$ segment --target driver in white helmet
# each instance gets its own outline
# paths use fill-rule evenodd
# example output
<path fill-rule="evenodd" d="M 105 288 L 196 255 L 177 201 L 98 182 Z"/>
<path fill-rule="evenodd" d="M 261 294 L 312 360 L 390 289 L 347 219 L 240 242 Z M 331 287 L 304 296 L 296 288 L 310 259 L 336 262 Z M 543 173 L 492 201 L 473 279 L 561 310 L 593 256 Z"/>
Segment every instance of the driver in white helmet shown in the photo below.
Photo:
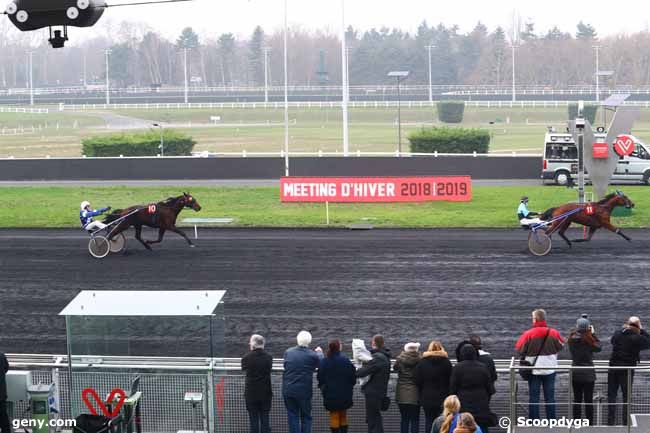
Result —
<path fill-rule="evenodd" d="M 106 225 L 99 221 L 94 221 L 93 218 L 97 216 L 101 215 L 111 210 L 111 207 L 108 207 L 97 210 L 93 210 L 90 203 L 87 200 L 81 203 L 80 219 L 82 227 L 86 230 L 89 231 L 104 229 Z"/>
<path fill-rule="evenodd" d="M 526 195 L 521 198 L 520 204 L 517 210 L 517 215 L 521 225 L 525 227 L 529 227 L 532 225 L 539 224 L 543 222 L 539 217 L 540 216 L 538 213 L 529 211 L 528 206 L 529 199 Z"/>

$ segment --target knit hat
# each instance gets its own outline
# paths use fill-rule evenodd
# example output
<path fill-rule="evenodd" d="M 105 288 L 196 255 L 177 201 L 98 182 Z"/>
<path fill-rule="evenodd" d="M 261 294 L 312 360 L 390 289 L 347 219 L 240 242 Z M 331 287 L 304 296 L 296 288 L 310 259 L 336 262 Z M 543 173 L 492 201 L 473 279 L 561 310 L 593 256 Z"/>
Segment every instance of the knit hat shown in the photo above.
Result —
<path fill-rule="evenodd" d="M 412 342 L 405 344 L 404 349 L 405 352 L 418 352 L 420 348 L 420 343 L 415 342 Z"/>
<path fill-rule="evenodd" d="M 581 317 L 576 322 L 576 327 L 578 331 L 587 331 L 591 325 L 590 321 L 588 319 Z"/>

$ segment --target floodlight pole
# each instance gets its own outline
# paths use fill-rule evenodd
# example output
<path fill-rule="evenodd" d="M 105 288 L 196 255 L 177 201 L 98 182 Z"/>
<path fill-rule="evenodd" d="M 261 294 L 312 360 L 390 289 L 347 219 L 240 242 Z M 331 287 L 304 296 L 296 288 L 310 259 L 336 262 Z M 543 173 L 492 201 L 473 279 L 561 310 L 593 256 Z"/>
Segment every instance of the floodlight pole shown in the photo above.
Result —
<path fill-rule="evenodd" d="M 429 81 L 429 100 L 430 104 L 433 104 L 433 98 L 432 77 L 432 49 L 435 48 L 435 45 L 429 45 L 426 47 L 428 51 L 428 63 L 429 77 L 428 75 Z"/>
<path fill-rule="evenodd" d="M 599 68 L 599 56 L 600 46 L 596 44 L 593 48 L 595 49 L 596 53 L 596 102 L 600 102 L 600 95 L 599 76 L 600 73 Z"/>
<path fill-rule="evenodd" d="M 512 101 L 516 103 L 516 50 L 517 46 L 515 42 L 513 40 L 512 47 Z"/>
<path fill-rule="evenodd" d="M 83 56 L 83 83 L 85 89 L 87 86 L 87 55 L 85 50 L 84 49 Z"/>
<path fill-rule="evenodd" d="M 107 49 L 106 51 L 105 49 L 106 67 L 106 106 L 110 105 L 110 90 L 109 69 L 109 57 L 111 53 L 111 49 Z"/>
<path fill-rule="evenodd" d="M 289 176 L 290 172 L 289 163 L 289 114 L 288 91 L 288 0 L 284 0 L 284 112 L 285 134 L 284 150 L 285 164 L 285 176 Z"/>
<path fill-rule="evenodd" d="M 401 134 L 401 100 L 400 81 L 400 77 L 397 77 L 397 81 L 398 103 L 398 154 L 401 158 L 402 153 Z"/>
<path fill-rule="evenodd" d="M 349 87 L 348 64 L 348 57 L 346 36 L 345 15 L 345 0 L 341 0 L 342 20 L 341 38 L 342 72 L 342 105 L 343 127 L 343 156 L 345 157 L 349 156 L 349 116 L 348 112 L 349 98 Z"/>
<path fill-rule="evenodd" d="M 184 100 L 185 104 L 188 104 L 189 100 L 189 93 L 188 72 L 188 57 L 187 59 L 188 48 L 184 48 L 183 50 L 184 56 Z"/>
<path fill-rule="evenodd" d="M 268 103 L 268 48 L 264 48 L 264 97 L 265 103 Z"/>
<path fill-rule="evenodd" d="M 29 51 L 28 53 L 29 59 L 28 57 L 29 63 L 29 78 L 30 98 L 30 105 L 33 106 L 34 104 L 34 96 L 33 75 L 33 51 Z"/>
<path fill-rule="evenodd" d="M 584 101 L 579 101 L 578 115 L 575 121 L 578 139 L 578 202 L 582 205 L 585 201 L 585 181 L 584 158 L 584 130 L 585 126 L 584 111 Z"/>

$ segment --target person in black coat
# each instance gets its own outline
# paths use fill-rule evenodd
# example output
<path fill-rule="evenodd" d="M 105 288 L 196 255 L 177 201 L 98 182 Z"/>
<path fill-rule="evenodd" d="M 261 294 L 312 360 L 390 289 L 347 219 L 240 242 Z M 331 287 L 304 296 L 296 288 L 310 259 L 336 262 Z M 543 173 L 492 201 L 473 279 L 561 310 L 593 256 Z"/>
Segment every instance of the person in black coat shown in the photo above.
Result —
<path fill-rule="evenodd" d="M 271 408 L 272 398 L 271 375 L 273 363 L 273 357 L 264 351 L 265 342 L 264 337 L 257 335 L 253 335 L 250 340 L 250 352 L 242 358 L 241 363 L 242 370 L 245 374 L 245 395 L 246 407 L 249 414 L 250 428 L 250 433 L 270 433 L 270 428 L 269 415 Z"/>
<path fill-rule="evenodd" d="M 602 351 L 600 342 L 594 333 L 590 321 L 584 316 L 576 321 L 576 329 L 571 331 L 568 340 L 568 344 L 572 360 L 572 366 L 585 367 L 594 367 L 593 361 L 594 353 Z M 573 414 L 573 419 L 582 419 L 582 404 L 584 401 L 585 407 L 585 414 L 591 425 L 593 425 L 593 396 L 596 379 L 595 371 L 581 368 L 572 371 L 572 384 L 574 397 Z"/>
<path fill-rule="evenodd" d="M 365 397 L 366 419 L 369 433 L 384 433 L 383 421 L 381 413 L 382 403 L 387 396 L 388 384 L 390 378 L 391 358 L 390 350 L 386 349 L 383 336 L 379 335 L 375 335 L 372 340 L 372 359 L 365 364 L 356 372 L 356 376 L 361 378 L 370 376 L 370 380 L 361 387 Z"/>
<path fill-rule="evenodd" d="M 492 356 L 489 352 L 484 351 L 482 347 L 482 341 L 479 335 L 471 335 L 468 340 L 463 341 L 457 346 L 456 351 L 456 356 L 457 362 L 463 361 L 462 357 L 461 352 L 462 347 L 466 345 L 470 345 L 476 349 L 478 356 L 478 360 L 484 364 L 485 364 L 489 371 L 493 382 L 495 383 L 498 379 L 495 362 Z"/>
<path fill-rule="evenodd" d="M 432 426 L 435 419 L 442 413 L 444 401 L 449 394 L 449 389 L 450 379 L 452 371 L 452 365 L 444 348 L 440 342 L 436 341 L 432 341 L 428 347 L 428 351 L 424 352 L 422 358 L 418 363 L 416 367 L 416 382 L 419 392 L 419 399 L 425 413 L 425 432 L 431 432 Z"/>
<path fill-rule="evenodd" d="M 488 433 L 488 428 L 495 425 L 496 418 L 490 409 L 490 397 L 495 393 L 495 389 L 488 368 L 478 360 L 478 355 L 476 349 L 470 345 L 466 345 L 461 350 L 461 356 L 463 360 L 454 367 L 450 381 L 450 393 L 457 395 L 461 403 L 463 412 L 470 412 L 474 417 L 484 433 Z"/>
<path fill-rule="evenodd" d="M 640 351 L 650 349 L 650 335 L 643 329 L 639 317 L 634 316 L 630 317 L 622 329 L 615 332 L 611 339 L 612 349 L 609 366 L 636 366 L 640 359 Z M 628 411 L 627 399 L 628 391 L 628 374 L 627 370 L 610 370 L 608 373 L 608 425 L 615 425 L 617 408 L 616 401 L 619 387 L 621 389 L 624 403 L 623 408 L 623 425 L 627 425 L 629 416 Z M 629 375 L 631 375 L 630 382 L 632 382 L 634 375 L 632 370 Z"/>
<path fill-rule="evenodd" d="M 5 355 L 5 354 L 0 352 L 0 433 L 10 433 L 11 431 L 9 416 L 8 414 L 7 401 L 6 375 L 9 369 L 9 364 Z"/>
<path fill-rule="evenodd" d="M 342 343 L 338 340 L 331 340 L 328 345 L 328 350 L 327 357 L 321 360 L 320 366 L 317 375 L 318 385 L 322 393 L 325 408 L 330 414 L 330 426 L 332 433 L 348 433 L 348 425 L 347 410 L 353 406 L 353 389 L 356 382 L 356 369 L 350 360 L 341 354 Z"/>

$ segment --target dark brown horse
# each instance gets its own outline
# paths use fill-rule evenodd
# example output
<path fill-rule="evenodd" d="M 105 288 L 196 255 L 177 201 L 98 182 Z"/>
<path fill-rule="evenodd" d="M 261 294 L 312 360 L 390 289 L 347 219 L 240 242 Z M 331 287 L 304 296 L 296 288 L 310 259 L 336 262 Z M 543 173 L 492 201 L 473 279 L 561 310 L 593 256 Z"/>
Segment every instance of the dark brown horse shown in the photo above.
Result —
<path fill-rule="evenodd" d="M 135 238 L 149 250 L 152 249 L 150 245 L 162 242 L 165 232 L 169 230 L 183 237 L 192 248 L 194 245 L 184 232 L 176 227 L 176 220 L 181 211 L 185 208 L 190 208 L 197 212 L 201 210 L 201 207 L 194 197 L 188 193 L 184 193 L 182 196 L 170 198 L 164 201 L 155 204 L 134 206 L 126 209 L 117 210 L 107 216 L 103 223 L 108 224 L 134 212 L 133 214 L 125 218 L 122 222 L 118 223 L 116 228 L 111 232 L 111 238 L 133 226 L 135 230 Z M 141 236 L 142 226 L 146 226 L 159 229 L 157 241 L 144 241 Z"/>
<path fill-rule="evenodd" d="M 559 219 L 551 224 L 546 231 L 548 235 L 557 232 L 567 243 L 571 247 L 573 242 L 586 242 L 591 240 L 594 234 L 600 227 L 611 231 L 619 235 L 628 241 L 632 240 L 619 229 L 611 224 L 610 217 L 614 207 L 623 206 L 627 208 L 633 208 L 634 204 L 630 199 L 621 192 L 617 191 L 618 192 L 610 194 L 598 202 L 585 204 L 570 203 L 556 208 L 552 208 L 548 210 L 542 215 L 541 219 L 547 221 L 557 218 L 566 213 L 582 208 L 583 210 L 572 214 L 566 218 Z M 565 236 L 565 232 L 572 223 L 576 223 L 589 228 L 587 239 L 570 240 Z"/>

